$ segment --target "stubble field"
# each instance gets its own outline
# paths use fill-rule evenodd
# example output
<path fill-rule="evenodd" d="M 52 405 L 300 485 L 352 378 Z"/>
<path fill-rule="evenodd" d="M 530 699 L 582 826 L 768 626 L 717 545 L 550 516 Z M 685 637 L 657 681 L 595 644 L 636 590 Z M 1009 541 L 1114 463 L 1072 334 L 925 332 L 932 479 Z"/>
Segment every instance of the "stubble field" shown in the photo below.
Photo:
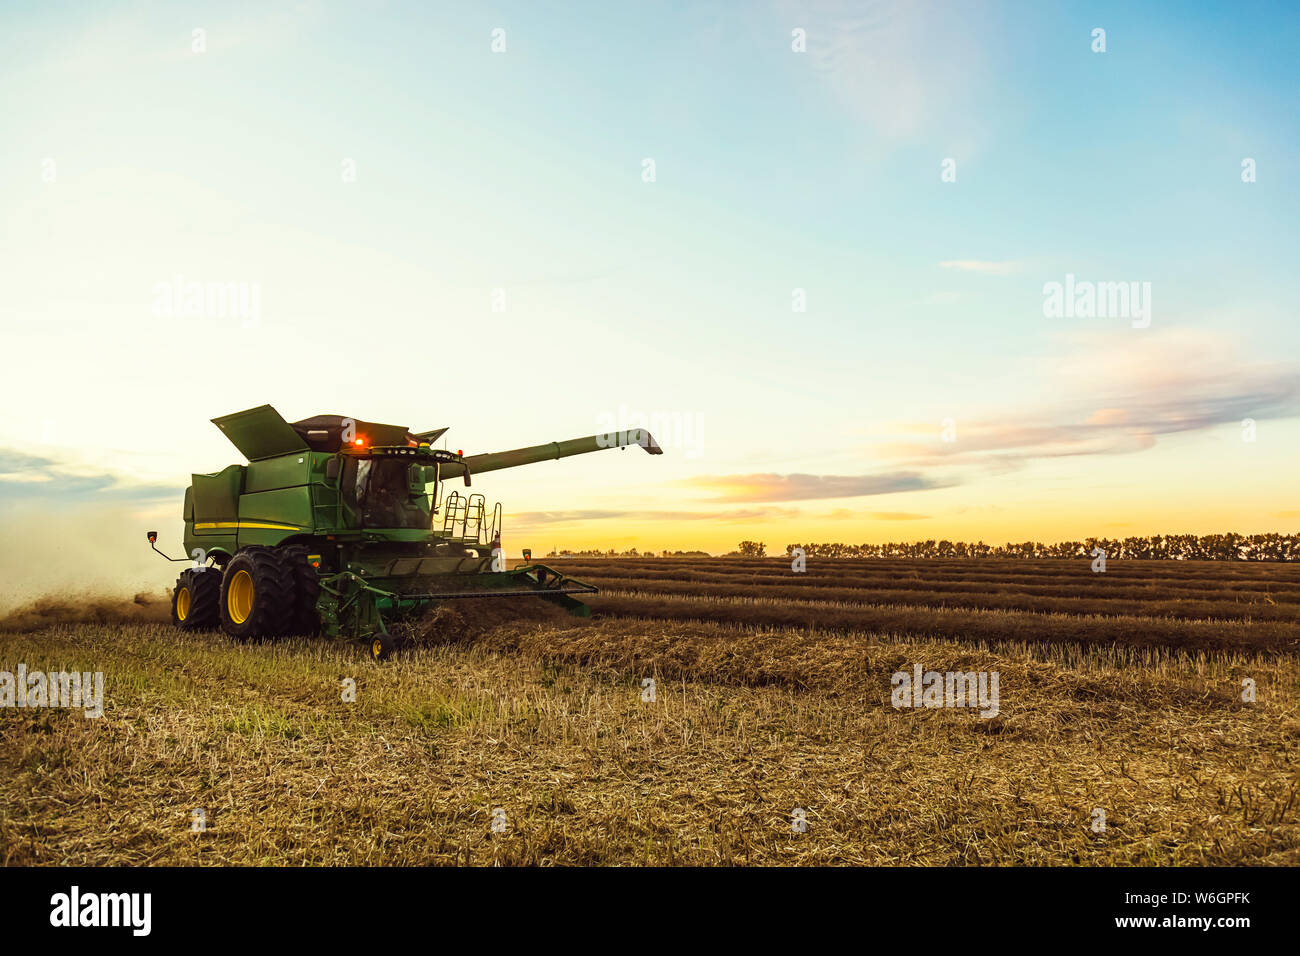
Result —
<path fill-rule="evenodd" d="M 104 717 L 57 709 L 0 708 L 0 862 L 15 864 L 990 864 L 1167 865 L 1300 863 L 1300 665 L 1300 568 L 1269 563 L 1113 562 L 1098 575 L 1085 562 L 813 560 L 801 575 L 784 559 L 547 559 L 553 565 L 601 587 L 588 622 L 530 600 L 507 611 L 461 602 L 414 629 L 416 644 L 385 665 L 370 662 L 358 647 L 303 638 L 240 645 L 221 634 L 182 635 L 166 626 L 164 598 L 38 605 L 0 621 L 0 669 L 104 671 Z M 966 708 L 893 707 L 891 677 L 922 670 L 998 673 L 997 716 Z"/>

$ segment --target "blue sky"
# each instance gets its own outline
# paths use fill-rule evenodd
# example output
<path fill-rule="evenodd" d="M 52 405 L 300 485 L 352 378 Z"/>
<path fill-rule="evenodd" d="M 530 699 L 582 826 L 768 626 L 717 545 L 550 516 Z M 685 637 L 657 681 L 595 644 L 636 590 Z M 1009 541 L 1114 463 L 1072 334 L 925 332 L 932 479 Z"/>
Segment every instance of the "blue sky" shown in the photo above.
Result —
<path fill-rule="evenodd" d="M 0 477 L 0 501 L 59 508 L 60 473 L 164 489 L 236 459 L 208 418 L 269 401 L 291 419 L 329 412 L 425 427 L 452 425 L 451 446 L 477 452 L 584 434 L 624 408 L 686 423 L 659 459 L 609 454 L 493 477 L 522 546 L 734 547 L 736 540 L 1079 537 L 1088 534 L 1294 530 L 1297 429 L 1297 217 L 1300 11 L 1288 4 L 303 4 L 7 4 L 1 28 L 0 321 L 11 366 L 1 385 L 0 446 L 24 451 Z M 1070 273 L 1087 282 L 1151 282 L 1152 320 L 1045 318 L 1043 286 Z M 156 287 L 176 277 L 259 286 L 260 321 L 157 314 Z M 179 506 L 148 492 L 138 507 L 163 519 Z M 1240 440 L 1246 416 L 1259 421 L 1257 441 Z M 955 419 L 957 441 L 941 443 L 942 419 Z M 1257 182 L 1242 183 L 1241 162 L 1255 159 Z M 791 50 L 794 29 L 806 30 L 807 52 Z M 792 290 L 805 290 L 807 311 L 792 312 Z M 1106 30 L 1106 52 L 1091 50 L 1096 27 Z M 505 290 L 505 312 L 491 311 L 493 289 Z M 493 29 L 505 30 L 505 52 L 492 52 Z"/>

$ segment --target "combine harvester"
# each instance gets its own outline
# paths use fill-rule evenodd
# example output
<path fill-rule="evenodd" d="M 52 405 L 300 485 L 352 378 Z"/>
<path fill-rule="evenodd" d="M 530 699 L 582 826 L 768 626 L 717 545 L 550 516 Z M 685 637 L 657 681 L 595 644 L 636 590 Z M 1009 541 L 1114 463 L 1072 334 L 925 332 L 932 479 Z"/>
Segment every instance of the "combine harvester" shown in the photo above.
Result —
<path fill-rule="evenodd" d="M 653 455 L 663 451 L 644 428 L 468 457 L 431 446 L 447 428 L 411 434 L 406 427 L 365 422 L 337 416 L 320 416 L 289 424 L 270 405 L 212 420 L 250 463 L 193 478 L 184 498 L 184 546 L 195 565 L 179 574 L 172 603 L 172 622 L 184 631 L 220 627 L 238 638 L 320 633 L 364 642 L 376 660 L 388 657 L 397 645 L 385 622 L 416 615 L 439 602 L 463 598 L 538 596 L 587 617 L 590 609 L 573 596 L 598 590 L 538 563 L 507 570 L 501 544 L 501 504 L 488 513 L 483 494 L 442 493 L 444 481 L 460 480 L 469 488 L 474 475 L 636 443 Z M 157 549 L 157 531 L 147 536 L 155 551 L 177 562 Z"/>

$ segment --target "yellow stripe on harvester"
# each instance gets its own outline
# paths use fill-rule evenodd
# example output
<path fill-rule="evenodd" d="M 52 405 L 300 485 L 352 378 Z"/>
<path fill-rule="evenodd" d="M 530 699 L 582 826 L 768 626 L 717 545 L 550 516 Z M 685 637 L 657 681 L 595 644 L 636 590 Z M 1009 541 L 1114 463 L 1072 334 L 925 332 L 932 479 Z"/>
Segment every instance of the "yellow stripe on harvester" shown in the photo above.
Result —
<path fill-rule="evenodd" d="M 247 522 L 237 521 L 233 522 L 217 522 L 195 523 L 194 530 L 205 530 L 227 528 L 243 530 L 244 529 L 256 529 L 289 530 L 293 531 L 304 530 L 296 526 L 271 523 Z"/>

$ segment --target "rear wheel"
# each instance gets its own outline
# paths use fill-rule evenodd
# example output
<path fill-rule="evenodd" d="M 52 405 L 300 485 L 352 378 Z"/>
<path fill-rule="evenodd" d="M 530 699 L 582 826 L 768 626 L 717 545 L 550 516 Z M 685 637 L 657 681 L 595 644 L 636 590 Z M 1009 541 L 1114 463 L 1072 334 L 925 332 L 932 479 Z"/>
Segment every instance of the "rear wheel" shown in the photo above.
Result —
<path fill-rule="evenodd" d="M 317 569 L 312 563 L 313 557 L 319 566 L 320 555 L 306 545 L 297 544 L 278 549 L 292 578 L 294 593 L 294 608 L 289 627 L 289 633 L 312 636 L 320 632 L 320 620 L 316 606 L 320 593 L 320 576 Z"/>
<path fill-rule="evenodd" d="M 287 564 L 275 550 L 264 548 L 249 548 L 240 551 L 226 564 L 221 582 L 219 606 L 222 627 L 228 634 L 241 639 L 279 636 L 288 632 L 295 607 L 293 576 Z"/>
<path fill-rule="evenodd" d="M 215 628 L 221 623 L 220 609 L 222 576 L 219 569 L 212 567 L 186 569 L 178 577 L 172 601 L 171 617 L 173 625 L 182 630 L 201 630 Z"/>

